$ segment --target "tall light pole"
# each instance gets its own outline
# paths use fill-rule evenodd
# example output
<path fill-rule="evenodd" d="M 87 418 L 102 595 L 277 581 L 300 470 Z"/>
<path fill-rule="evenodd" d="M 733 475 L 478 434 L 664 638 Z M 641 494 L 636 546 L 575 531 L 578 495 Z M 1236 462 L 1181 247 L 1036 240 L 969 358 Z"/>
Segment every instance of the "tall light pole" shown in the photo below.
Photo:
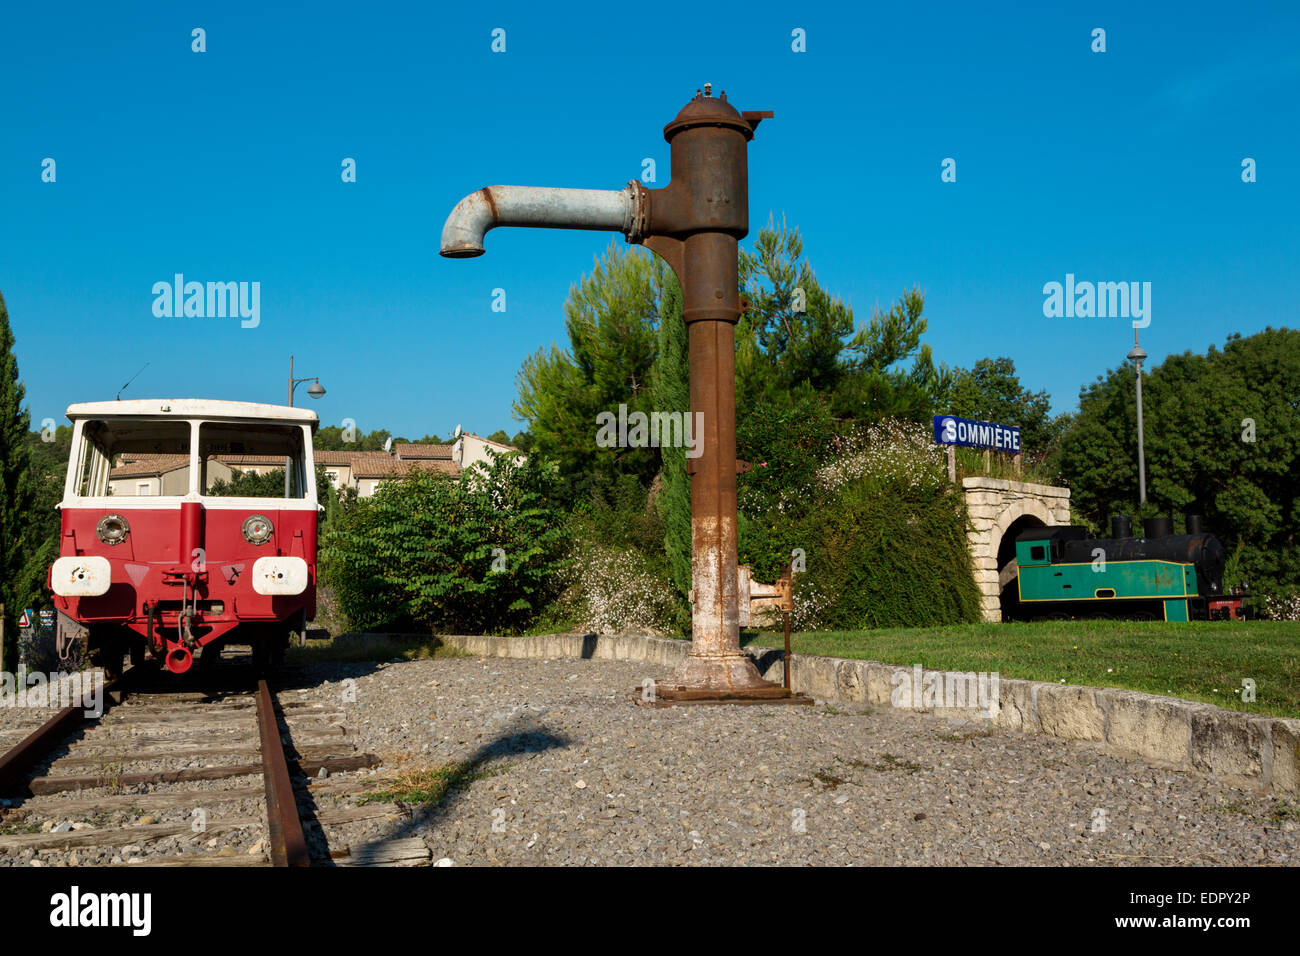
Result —
<path fill-rule="evenodd" d="M 1134 330 L 1135 344 L 1132 350 L 1128 353 L 1127 358 L 1135 363 L 1136 374 L 1137 440 L 1138 449 L 1140 504 L 1145 506 L 1146 500 L 1146 487 L 1144 449 L 1143 411 L 1142 394 L 1142 365 L 1148 354 L 1138 344 L 1138 330 L 1135 325 Z"/>
<path fill-rule="evenodd" d="M 307 394 L 317 400 L 326 394 L 326 390 L 319 384 L 318 377 L 293 378 L 294 356 L 290 356 L 290 370 L 288 386 L 287 404 L 292 408 L 294 393 L 298 384 L 309 381 L 315 383 L 308 387 Z"/>
<path fill-rule="evenodd" d="M 298 384 L 308 381 L 314 382 L 307 388 L 307 394 L 314 399 L 319 399 L 326 394 L 326 390 L 320 384 L 317 377 L 307 377 L 295 379 L 293 375 L 294 365 L 294 355 L 290 356 L 290 372 L 288 382 L 287 404 L 292 408 L 294 393 Z M 291 491 L 291 480 L 292 458 L 286 455 L 285 464 L 285 488 L 284 497 L 289 499 Z"/>

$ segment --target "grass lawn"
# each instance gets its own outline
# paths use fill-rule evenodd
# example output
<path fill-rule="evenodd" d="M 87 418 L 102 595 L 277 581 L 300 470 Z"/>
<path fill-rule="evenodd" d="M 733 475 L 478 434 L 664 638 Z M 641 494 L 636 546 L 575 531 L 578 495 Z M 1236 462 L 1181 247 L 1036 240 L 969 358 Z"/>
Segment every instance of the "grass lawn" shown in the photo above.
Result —
<path fill-rule="evenodd" d="M 382 635 L 345 635 L 339 638 L 324 640 L 308 640 L 305 649 L 292 642 L 286 653 L 286 662 L 303 665 L 319 663 L 366 662 L 470 656 L 454 648 L 443 645 L 432 635 L 401 634 L 390 637 Z"/>
<path fill-rule="evenodd" d="M 1275 716 L 1300 717 L 1300 624 L 1283 622 L 1200 622 L 1186 623 L 1072 621 L 965 625 L 929 628 L 898 628 L 848 632 L 812 632 L 792 634 L 792 652 L 949 670 L 995 672 L 1004 677 L 1129 689 L 1206 702 L 1231 709 Z M 784 636 L 778 632 L 744 633 L 741 643 L 782 648 Z M 1255 680 L 1257 700 L 1241 702 L 1242 678 Z"/>

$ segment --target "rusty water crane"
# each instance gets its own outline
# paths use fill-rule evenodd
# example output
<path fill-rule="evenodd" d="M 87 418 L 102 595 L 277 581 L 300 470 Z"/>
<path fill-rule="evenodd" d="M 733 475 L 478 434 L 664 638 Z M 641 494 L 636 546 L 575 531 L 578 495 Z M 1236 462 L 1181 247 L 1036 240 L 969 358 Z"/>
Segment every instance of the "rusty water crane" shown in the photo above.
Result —
<path fill-rule="evenodd" d="M 442 232 L 441 255 L 454 258 L 481 256 L 485 232 L 502 225 L 615 231 L 661 255 L 677 275 L 683 291 L 684 319 L 688 327 L 690 412 L 703 414 L 702 454 L 687 461 L 691 477 L 693 613 L 693 647 L 668 684 L 659 685 L 663 698 L 789 698 L 789 691 L 764 680 L 739 646 L 737 543 L 737 473 L 735 416 L 734 328 L 742 311 L 738 283 L 738 241 L 748 233 L 747 146 L 761 120 L 773 116 L 771 111 L 739 111 L 727 101 L 725 91 L 715 99 L 708 83 L 663 130 L 671 152 L 671 182 L 664 188 L 648 189 L 635 179 L 620 191 L 506 186 L 485 187 L 459 201 Z"/>

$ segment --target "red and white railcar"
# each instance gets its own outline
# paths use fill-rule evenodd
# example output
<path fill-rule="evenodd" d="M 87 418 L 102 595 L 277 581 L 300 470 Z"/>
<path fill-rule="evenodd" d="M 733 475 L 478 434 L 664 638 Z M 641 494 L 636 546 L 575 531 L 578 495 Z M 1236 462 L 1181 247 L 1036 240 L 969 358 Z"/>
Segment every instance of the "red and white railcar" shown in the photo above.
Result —
<path fill-rule="evenodd" d="M 222 644 L 233 640 L 251 644 L 265 663 L 280 658 L 289 640 L 315 613 L 317 502 L 312 444 L 318 416 L 306 409 L 229 401 L 181 399 L 98 402 L 72 405 L 66 412 L 75 427 L 61 511 L 60 555 L 48 573 L 58 609 L 86 629 L 87 647 L 111 674 L 120 670 L 126 653 L 138 664 L 148 650 L 176 674 L 188 670 L 200 648 L 209 648 L 209 661 Z M 271 493 L 264 479 L 256 497 L 232 497 L 234 472 L 284 472 L 283 495 Z"/>

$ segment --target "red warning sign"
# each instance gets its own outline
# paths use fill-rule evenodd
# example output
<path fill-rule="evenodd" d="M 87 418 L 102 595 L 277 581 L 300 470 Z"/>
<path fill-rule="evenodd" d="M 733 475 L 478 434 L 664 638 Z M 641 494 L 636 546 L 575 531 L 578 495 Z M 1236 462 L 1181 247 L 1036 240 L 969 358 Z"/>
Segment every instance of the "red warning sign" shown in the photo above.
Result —
<path fill-rule="evenodd" d="M 30 619 L 30 611 L 24 610 L 18 621 L 18 627 L 27 628 L 31 626 Z"/>

